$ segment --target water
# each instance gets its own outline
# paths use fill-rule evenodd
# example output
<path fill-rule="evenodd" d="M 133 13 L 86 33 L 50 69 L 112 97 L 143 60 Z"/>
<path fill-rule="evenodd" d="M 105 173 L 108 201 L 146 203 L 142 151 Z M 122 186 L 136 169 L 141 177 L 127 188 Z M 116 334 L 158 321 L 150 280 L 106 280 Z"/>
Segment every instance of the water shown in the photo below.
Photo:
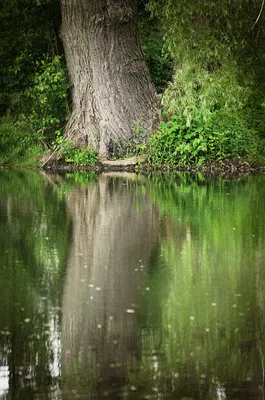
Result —
<path fill-rule="evenodd" d="M 101 175 L 78 173 L 61 176 L 35 172 L 1 169 L 0 174 L 0 399 L 161 399 L 168 398 L 184 400 L 264 399 L 265 354 L 265 176 L 260 175 L 227 180 L 220 178 L 213 180 L 200 176 L 178 175 L 145 177 L 131 174 L 107 174 Z"/>

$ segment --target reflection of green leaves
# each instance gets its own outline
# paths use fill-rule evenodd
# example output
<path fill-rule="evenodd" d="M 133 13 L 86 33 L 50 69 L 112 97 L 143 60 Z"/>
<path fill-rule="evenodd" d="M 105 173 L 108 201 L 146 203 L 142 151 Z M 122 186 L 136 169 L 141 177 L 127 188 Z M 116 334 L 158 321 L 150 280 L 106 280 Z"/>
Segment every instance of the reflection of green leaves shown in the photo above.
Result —
<path fill-rule="evenodd" d="M 0 331 L 4 331 L 6 335 L 0 334 L 1 348 L 5 349 L 4 353 L 0 355 L 1 366 L 12 360 L 14 364 L 12 372 L 17 374 L 18 384 L 24 378 L 45 385 L 46 380 L 51 378 L 50 366 L 53 362 L 54 352 L 51 336 L 52 329 L 56 332 L 59 320 L 53 307 L 58 307 L 60 298 L 62 283 L 62 275 L 64 271 L 69 229 L 70 225 L 67 218 L 64 204 L 56 195 L 56 190 L 39 175 L 31 171 L 14 171 L 0 170 L 1 185 L 0 190 L 1 205 L 0 222 L 1 259 L 0 270 Z M 7 337 L 6 331 L 11 332 Z"/>
<path fill-rule="evenodd" d="M 180 175 L 168 176 L 156 175 L 150 181 L 149 194 L 156 205 L 162 218 L 163 240 L 148 275 L 146 285 L 151 288 L 147 295 L 143 294 L 141 311 L 143 355 L 143 368 L 147 376 L 146 386 L 156 385 L 162 393 L 166 386 L 170 392 L 172 371 L 178 375 L 172 378 L 179 394 L 184 389 L 183 396 L 193 396 L 192 387 L 187 389 L 187 380 L 199 386 L 203 374 L 203 387 L 210 391 L 204 398 L 213 399 L 212 387 L 213 377 L 219 377 L 215 382 L 217 388 L 220 382 L 254 379 L 261 376 L 260 356 L 257 351 L 257 344 L 260 339 L 262 349 L 265 345 L 265 311 L 263 297 L 265 285 L 265 274 L 263 267 L 265 252 L 263 245 L 265 234 L 265 204 L 259 200 L 264 197 L 264 177 L 259 176 L 240 179 L 236 181 L 220 179 L 213 181 L 202 176 Z M 157 357 L 157 370 L 153 368 L 155 354 L 163 354 L 163 358 Z"/>

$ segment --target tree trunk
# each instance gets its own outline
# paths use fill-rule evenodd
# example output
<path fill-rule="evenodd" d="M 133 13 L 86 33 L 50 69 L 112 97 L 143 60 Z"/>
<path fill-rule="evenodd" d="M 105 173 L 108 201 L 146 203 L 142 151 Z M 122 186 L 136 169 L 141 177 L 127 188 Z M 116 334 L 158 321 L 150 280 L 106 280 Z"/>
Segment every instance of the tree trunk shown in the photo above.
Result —
<path fill-rule="evenodd" d="M 87 146 L 99 152 L 100 158 L 105 158 L 114 152 L 117 146 L 122 146 L 133 138 L 134 130 L 137 126 L 142 126 L 141 139 L 146 138 L 154 128 L 158 118 L 158 102 L 154 86 L 151 82 L 150 77 L 141 48 L 138 31 L 137 0 L 61 0 L 62 19 L 61 36 L 64 46 L 69 76 L 72 87 L 72 96 L 73 108 L 72 115 L 66 129 L 65 135 L 81 147 Z"/>

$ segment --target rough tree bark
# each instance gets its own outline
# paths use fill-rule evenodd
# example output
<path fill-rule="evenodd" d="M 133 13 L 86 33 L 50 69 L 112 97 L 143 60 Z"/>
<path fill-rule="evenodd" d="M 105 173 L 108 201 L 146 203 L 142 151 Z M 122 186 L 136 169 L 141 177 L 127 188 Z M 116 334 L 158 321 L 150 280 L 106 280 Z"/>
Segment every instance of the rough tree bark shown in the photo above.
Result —
<path fill-rule="evenodd" d="M 105 158 L 113 152 L 113 148 L 117 142 L 124 143 L 130 140 L 137 125 L 142 125 L 145 138 L 151 132 L 156 123 L 158 115 L 158 102 L 154 86 L 151 81 L 139 40 L 137 6 L 137 0 L 61 0 L 62 21 L 61 32 L 72 90 L 73 112 L 66 129 L 65 135 L 81 147 L 88 146 L 98 151 L 101 158 Z"/>

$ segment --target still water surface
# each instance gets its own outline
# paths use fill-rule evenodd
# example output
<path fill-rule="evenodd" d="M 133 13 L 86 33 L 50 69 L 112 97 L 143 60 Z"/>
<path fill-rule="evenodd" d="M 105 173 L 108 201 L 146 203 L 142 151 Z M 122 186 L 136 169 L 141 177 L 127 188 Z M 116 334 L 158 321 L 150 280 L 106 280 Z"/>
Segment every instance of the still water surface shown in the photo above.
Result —
<path fill-rule="evenodd" d="M 131 174 L 106 174 L 100 175 L 76 173 L 65 176 L 47 175 L 31 171 L 0 170 L 0 399 L 134 399 L 161 399 L 168 398 L 184 400 L 264 399 L 265 359 L 265 175 L 246 177 L 235 180 L 211 179 L 200 176 L 178 175 L 145 177 Z"/>

